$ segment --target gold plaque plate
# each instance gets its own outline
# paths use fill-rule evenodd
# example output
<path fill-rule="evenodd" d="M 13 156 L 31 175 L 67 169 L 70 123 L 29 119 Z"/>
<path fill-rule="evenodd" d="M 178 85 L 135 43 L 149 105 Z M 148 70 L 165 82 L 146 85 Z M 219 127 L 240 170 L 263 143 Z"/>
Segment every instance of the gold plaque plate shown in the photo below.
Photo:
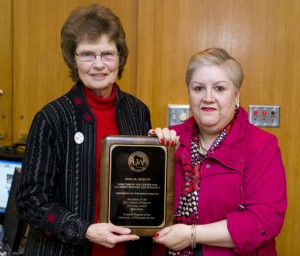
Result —
<path fill-rule="evenodd" d="M 139 136 L 120 136 L 108 136 L 103 139 L 101 146 L 101 150 L 100 215 L 100 222 L 107 222 L 119 226 L 127 227 L 131 229 L 133 234 L 141 236 L 152 236 L 158 231 L 167 226 L 172 225 L 173 221 L 174 181 L 174 148 L 164 146 L 159 143 L 157 137 Z"/>

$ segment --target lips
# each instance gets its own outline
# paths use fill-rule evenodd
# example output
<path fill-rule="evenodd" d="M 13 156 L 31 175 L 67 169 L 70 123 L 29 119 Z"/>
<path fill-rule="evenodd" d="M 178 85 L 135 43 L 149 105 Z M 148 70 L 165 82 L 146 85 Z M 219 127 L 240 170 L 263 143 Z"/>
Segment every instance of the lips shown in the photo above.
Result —
<path fill-rule="evenodd" d="M 93 74 L 89 75 L 93 78 L 92 79 L 101 81 L 102 80 L 106 79 L 107 75 L 106 73 L 101 73 L 97 74 Z"/>
<path fill-rule="evenodd" d="M 91 74 L 91 76 L 96 77 L 103 77 L 107 75 L 107 74 L 102 73 L 100 74 Z"/>
<path fill-rule="evenodd" d="M 201 110 L 207 112 L 211 112 L 217 110 L 215 108 L 209 107 L 202 107 Z"/>

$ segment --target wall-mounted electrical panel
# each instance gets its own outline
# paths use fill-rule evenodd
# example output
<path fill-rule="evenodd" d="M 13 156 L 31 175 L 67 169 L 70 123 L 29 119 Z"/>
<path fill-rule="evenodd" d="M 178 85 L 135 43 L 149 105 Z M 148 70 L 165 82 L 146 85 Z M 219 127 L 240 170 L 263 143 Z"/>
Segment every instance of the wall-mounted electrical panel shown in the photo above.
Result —
<path fill-rule="evenodd" d="M 170 104 L 168 106 L 168 126 L 170 126 L 183 123 L 186 120 L 190 117 L 190 106 L 188 105 Z"/>
<path fill-rule="evenodd" d="M 249 105 L 249 122 L 255 125 L 255 126 L 266 127 L 279 127 L 280 113 L 280 106 L 260 105 Z"/>

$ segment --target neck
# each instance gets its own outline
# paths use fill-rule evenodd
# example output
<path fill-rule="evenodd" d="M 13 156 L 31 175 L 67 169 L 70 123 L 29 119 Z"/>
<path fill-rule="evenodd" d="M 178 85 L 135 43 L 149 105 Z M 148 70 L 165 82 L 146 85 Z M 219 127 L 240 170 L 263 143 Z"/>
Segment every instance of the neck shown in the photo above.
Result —
<path fill-rule="evenodd" d="M 215 139 L 217 135 L 215 135 L 205 134 L 200 131 L 200 134 L 199 134 L 201 142 L 205 145 L 209 145 L 210 146 L 213 142 Z"/>
<path fill-rule="evenodd" d="M 110 85 L 112 86 L 108 86 L 107 88 L 91 90 L 93 93 L 94 94 L 98 96 L 99 97 L 104 98 L 108 98 L 111 94 L 113 90 L 114 86 L 115 85 Z"/>
<path fill-rule="evenodd" d="M 204 134 L 200 132 L 199 136 L 200 142 L 200 148 L 202 151 L 202 153 L 206 154 L 207 152 L 210 148 L 216 137 L 216 135 L 214 135 Z"/>

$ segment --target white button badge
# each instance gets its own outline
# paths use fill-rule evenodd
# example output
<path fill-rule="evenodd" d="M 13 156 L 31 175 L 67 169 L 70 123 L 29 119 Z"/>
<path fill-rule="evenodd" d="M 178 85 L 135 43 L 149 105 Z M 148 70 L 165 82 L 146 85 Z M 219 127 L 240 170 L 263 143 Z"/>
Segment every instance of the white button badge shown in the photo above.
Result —
<path fill-rule="evenodd" d="M 78 132 L 74 135 L 74 139 L 77 144 L 79 144 L 83 143 L 84 139 L 84 135 L 80 132 Z"/>

